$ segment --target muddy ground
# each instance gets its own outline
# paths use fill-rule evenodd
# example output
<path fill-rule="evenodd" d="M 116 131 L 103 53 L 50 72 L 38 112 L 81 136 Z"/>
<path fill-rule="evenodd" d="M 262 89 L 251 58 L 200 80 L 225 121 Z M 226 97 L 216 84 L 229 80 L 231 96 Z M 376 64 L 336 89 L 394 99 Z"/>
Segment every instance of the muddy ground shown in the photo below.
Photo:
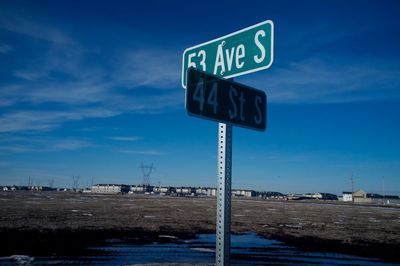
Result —
<path fill-rule="evenodd" d="M 87 245 L 95 245 L 106 239 L 113 238 L 127 237 L 138 242 L 152 241 L 161 234 L 175 235 L 181 238 L 189 238 L 198 233 L 214 233 L 215 229 L 216 198 L 196 198 L 122 195 L 108 195 L 59 192 L 24 192 L 0 192 L 0 255 L 7 256 L 14 254 L 58 254 L 82 252 Z M 240 233 L 252 231 L 262 236 L 280 240 L 304 249 L 323 251 L 341 252 L 372 257 L 377 257 L 393 261 L 400 262 L 400 208 L 345 204 L 341 203 L 272 201 L 251 199 L 234 199 L 232 203 L 232 233 Z"/>

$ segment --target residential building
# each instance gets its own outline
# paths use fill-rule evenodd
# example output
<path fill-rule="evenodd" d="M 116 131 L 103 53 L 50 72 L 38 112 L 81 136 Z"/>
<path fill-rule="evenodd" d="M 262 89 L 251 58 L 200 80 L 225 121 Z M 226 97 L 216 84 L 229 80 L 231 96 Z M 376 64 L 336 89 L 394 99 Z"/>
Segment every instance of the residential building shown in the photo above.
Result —
<path fill-rule="evenodd" d="M 255 191 L 251 190 L 232 190 L 232 196 L 237 197 L 255 197 L 256 193 Z"/>
<path fill-rule="evenodd" d="M 125 193 L 129 191 L 129 187 L 128 185 L 114 184 L 96 184 L 98 185 L 93 185 L 91 190 L 93 194 L 94 193 L 104 193 L 108 194 L 108 193 L 112 194 Z"/>
<path fill-rule="evenodd" d="M 351 202 L 353 201 L 353 197 L 352 192 L 344 192 L 342 193 L 343 197 L 343 201 L 346 202 Z"/>

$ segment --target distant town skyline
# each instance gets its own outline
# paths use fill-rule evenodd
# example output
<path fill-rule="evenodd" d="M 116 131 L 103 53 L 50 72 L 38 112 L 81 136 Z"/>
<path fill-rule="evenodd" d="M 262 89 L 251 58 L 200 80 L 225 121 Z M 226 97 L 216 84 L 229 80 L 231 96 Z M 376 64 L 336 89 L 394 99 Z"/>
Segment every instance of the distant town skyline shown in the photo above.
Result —
<path fill-rule="evenodd" d="M 155 168 L 150 181 L 154 185 L 189 186 L 217 186 L 217 123 L 189 117 L 184 109 L 184 90 L 181 86 L 181 62 L 184 49 L 219 37 L 269 19 L 273 21 L 275 28 L 273 65 L 269 69 L 235 78 L 237 82 L 265 91 L 267 95 L 267 131 L 261 133 L 237 127 L 233 127 L 233 188 L 290 193 L 326 192 L 339 195 L 344 191 L 352 191 L 351 178 L 353 174 L 354 188 L 371 193 L 400 195 L 400 22 L 398 1 L 288 1 L 204 2 L 196 8 L 181 1 L 149 1 L 139 3 L 126 1 L 73 2 L 69 1 L 0 1 L 0 185 L 27 185 L 29 177 L 44 186 L 52 180 L 55 187 L 73 187 L 73 176 L 80 176 L 79 187 L 91 185 L 92 176 L 95 183 L 139 184 L 143 181 L 140 164 L 154 164 Z"/>

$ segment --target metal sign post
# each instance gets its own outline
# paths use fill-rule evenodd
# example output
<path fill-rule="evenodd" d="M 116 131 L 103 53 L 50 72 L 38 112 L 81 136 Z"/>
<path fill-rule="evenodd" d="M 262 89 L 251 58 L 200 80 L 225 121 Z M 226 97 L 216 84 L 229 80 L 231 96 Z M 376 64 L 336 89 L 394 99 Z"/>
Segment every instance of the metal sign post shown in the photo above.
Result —
<path fill-rule="evenodd" d="M 268 20 L 219 38 L 189 48 L 184 51 L 182 61 L 182 85 L 185 89 L 185 108 L 188 114 L 201 118 L 218 121 L 218 175 L 216 241 L 216 265 L 222 266 L 230 265 L 231 229 L 231 191 L 232 157 L 232 125 L 244 127 L 255 130 L 264 131 L 266 127 L 266 94 L 262 91 L 226 79 L 266 69 L 272 65 L 273 59 L 273 49 L 274 27 L 272 21 Z"/>
<path fill-rule="evenodd" d="M 219 123 L 218 130 L 218 175 L 217 208 L 216 240 L 216 265 L 230 265 L 230 248 L 231 210 L 231 187 L 232 153 L 232 126 L 228 124 Z"/>

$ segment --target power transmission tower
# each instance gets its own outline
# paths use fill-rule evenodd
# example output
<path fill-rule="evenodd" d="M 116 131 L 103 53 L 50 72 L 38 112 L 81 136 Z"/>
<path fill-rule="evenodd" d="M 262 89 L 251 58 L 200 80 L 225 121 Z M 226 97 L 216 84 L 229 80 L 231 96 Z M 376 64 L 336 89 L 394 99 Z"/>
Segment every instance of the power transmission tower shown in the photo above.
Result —
<path fill-rule="evenodd" d="M 150 185 L 150 176 L 152 172 L 154 169 L 153 163 L 150 165 L 144 165 L 142 162 L 139 168 L 141 168 L 143 176 L 143 185 L 148 186 Z"/>
<path fill-rule="evenodd" d="M 73 185 L 72 189 L 75 190 L 79 189 L 78 188 L 78 182 L 80 178 L 80 176 L 75 176 L 71 177 L 73 178 Z"/>
<path fill-rule="evenodd" d="M 354 203 L 354 184 L 353 173 L 351 176 L 351 180 L 352 194 L 352 203 Z"/>
<path fill-rule="evenodd" d="M 48 182 L 50 188 L 52 188 L 54 183 L 54 179 L 49 179 Z"/>
<path fill-rule="evenodd" d="M 383 196 L 382 194 L 382 201 L 384 205 L 385 203 L 385 183 L 384 176 L 382 176 L 382 192 Z"/>

